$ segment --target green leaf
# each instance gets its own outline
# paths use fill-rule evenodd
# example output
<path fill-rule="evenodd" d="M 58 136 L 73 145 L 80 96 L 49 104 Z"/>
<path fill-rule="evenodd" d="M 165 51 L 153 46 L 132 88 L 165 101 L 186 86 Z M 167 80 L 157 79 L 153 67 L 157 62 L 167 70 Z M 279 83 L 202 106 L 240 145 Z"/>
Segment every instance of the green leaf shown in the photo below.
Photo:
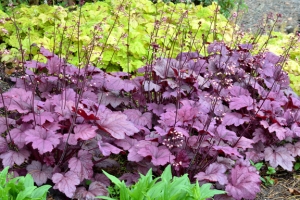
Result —
<path fill-rule="evenodd" d="M 300 168 L 300 163 L 298 161 L 294 166 L 294 170 L 299 170 Z"/>
<path fill-rule="evenodd" d="M 7 176 L 9 167 L 6 167 L 1 171 L 0 176 L 0 186 L 4 187 L 6 184 Z"/>
<path fill-rule="evenodd" d="M 272 167 L 268 167 L 267 174 L 272 175 L 270 174 L 275 174 L 276 173 L 276 169 Z"/>
<path fill-rule="evenodd" d="M 25 190 L 19 192 L 17 196 L 16 200 L 23 200 L 27 198 L 25 197 L 29 197 L 31 193 L 35 190 L 36 186 L 31 186 L 29 187 L 25 187 Z"/>
<path fill-rule="evenodd" d="M 32 192 L 30 197 L 33 198 L 39 198 L 46 197 L 48 190 L 52 187 L 49 185 L 44 185 L 42 186 L 41 186 L 37 188 Z"/>
<path fill-rule="evenodd" d="M 103 170 L 102 170 L 105 175 L 116 185 L 120 188 L 122 184 L 122 183 L 119 179 L 112 175 L 111 175 L 105 171 Z"/>
<path fill-rule="evenodd" d="M 31 175 L 32 174 L 27 174 L 24 179 L 24 184 L 25 188 L 28 187 L 34 186 L 34 181 Z"/>
<path fill-rule="evenodd" d="M 211 198 L 218 194 L 224 194 L 227 192 L 219 190 L 211 189 L 211 184 L 209 183 L 205 183 L 207 184 L 203 184 L 200 188 L 200 196 L 199 200 L 204 200 L 208 198 Z"/>

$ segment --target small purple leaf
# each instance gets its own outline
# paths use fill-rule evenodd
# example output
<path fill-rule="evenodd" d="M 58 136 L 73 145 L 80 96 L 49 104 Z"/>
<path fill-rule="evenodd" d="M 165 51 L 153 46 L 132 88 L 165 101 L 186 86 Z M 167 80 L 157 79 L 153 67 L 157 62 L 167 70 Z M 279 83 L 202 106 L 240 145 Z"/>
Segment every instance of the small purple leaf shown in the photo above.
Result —
<path fill-rule="evenodd" d="M 64 174 L 64 175 L 60 173 L 56 173 L 52 176 L 52 180 L 55 184 L 53 188 L 58 190 L 66 194 L 67 197 L 72 198 L 76 190 L 76 185 L 79 185 L 80 181 L 80 180 L 76 173 L 70 171 Z"/>

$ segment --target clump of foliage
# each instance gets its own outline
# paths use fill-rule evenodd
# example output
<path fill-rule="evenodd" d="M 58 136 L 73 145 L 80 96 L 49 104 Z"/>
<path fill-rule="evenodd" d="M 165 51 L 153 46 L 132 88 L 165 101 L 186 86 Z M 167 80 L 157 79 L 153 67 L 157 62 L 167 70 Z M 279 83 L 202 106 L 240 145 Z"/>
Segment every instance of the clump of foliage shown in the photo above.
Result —
<path fill-rule="evenodd" d="M 172 56 L 176 56 L 181 50 L 181 46 L 185 46 L 186 42 L 190 38 L 196 37 L 202 40 L 202 34 L 206 35 L 207 40 L 213 41 L 213 37 L 221 37 L 220 34 L 226 25 L 226 18 L 220 14 L 215 15 L 220 27 L 216 27 L 219 33 L 207 35 L 210 31 L 212 19 L 216 5 L 205 8 L 201 6 L 186 5 L 182 3 L 178 4 L 167 4 L 160 2 L 154 4 L 147 0 L 133 2 L 126 0 L 121 1 L 111 0 L 107 0 L 103 2 L 88 3 L 70 12 L 65 8 L 55 6 L 51 7 L 47 5 L 34 6 L 30 7 L 24 5 L 19 8 L 16 8 L 7 13 L 0 13 L 2 20 L 0 26 L 0 34 L 4 43 L 1 44 L 1 49 L 7 49 L 10 51 L 2 54 L 2 61 L 7 62 L 13 62 L 17 57 L 20 61 L 22 56 L 27 60 L 32 57 L 37 60 L 38 56 L 35 46 L 43 46 L 64 57 L 69 62 L 79 67 L 85 55 L 84 48 L 92 48 L 90 61 L 100 68 L 106 68 L 110 71 L 128 71 L 132 72 L 145 63 L 150 59 L 153 52 L 151 46 L 153 42 L 164 48 L 164 51 L 159 50 L 158 54 L 163 54 Z M 20 41 L 22 44 L 22 49 L 25 54 L 20 54 Z M 190 44 L 195 49 L 197 49 L 196 45 Z M 77 30 L 77 23 L 81 24 Z M 93 37 L 97 34 L 97 38 Z M 184 50 L 188 50 L 187 46 Z"/>
<path fill-rule="evenodd" d="M 37 184 L 43 184 L 49 179 L 53 181 L 55 188 L 63 192 L 69 197 L 85 194 L 96 196 L 106 194 L 105 184 L 99 179 L 94 179 L 93 166 L 115 165 L 108 157 L 112 154 L 126 153 L 132 173 L 152 168 L 156 170 L 169 163 L 173 166 L 175 175 L 181 176 L 187 173 L 190 179 L 203 182 L 218 183 L 220 189 L 225 189 L 228 195 L 236 199 L 247 198 L 254 198 L 259 189 L 260 177 L 254 167 L 249 164 L 249 159 L 256 161 L 267 160 L 273 168 L 280 166 L 287 170 L 292 170 L 294 157 L 298 156 L 299 136 L 298 118 L 299 98 L 290 90 L 288 76 L 282 69 L 285 59 L 270 52 L 265 52 L 255 55 L 250 54 L 251 44 L 239 45 L 238 49 L 232 49 L 223 43 L 215 42 L 207 46 L 208 56 L 202 56 L 196 52 L 180 53 L 176 59 L 161 58 L 137 70 L 143 75 L 134 77 L 125 72 L 107 73 L 90 65 L 81 69 L 69 64 L 43 47 L 39 50 L 47 59 L 47 64 L 34 61 L 26 62 L 26 75 L 13 79 L 16 83 L 16 87 L 1 95 L 0 106 L 6 110 L 6 117 L 1 118 L 1 130 L 6 137 L 1 137 L 1 158 L 4 166 L 22 165 L 26 161 L 30 164 L 25 168 L 33 177 Z M 83 183 L 85 179 L 94 180 L 90 185 L 90 190 L 86 191 Z M 131 184 L 138 175 L 126 175 L 122 176 Z"/>
<path fill-rule="evenodd" d="M 0 189 L 1 199 L 4 200 L 9 200 L 13 199 L 22 200 L 33 199 L 38 200 L 42 200 L 46 199 L 46 196 L 48 191 L 51 186 L 49 185 L 44 185 L 40 187 L 38 187 L 34 185 L 34 181 L 31 175 L 27 174 L 24 178 L 24 176 L 20 176 L 13 178 L 14 175 L 8 172 L 9 167 L 5 167 L 0 173 Z"/>
<path fill-rule="evenodd" d="M 135 183 L 140 177 L 139 173 L 146 174 L 150 168 L 159 177 L 166 165 L 171 164 L 174 176 L 188 176 L 191 182 L 198 181 L 200 185 L 211 182 L 217 189 L 227 191 L 215 198 L 253 199 L 259 191 L 261 181 L 258 171 L 248 161 L 260 162 L 265 159 L 274 169 L 278 166 L 291 171 L 295 157 L 299 156 L 299 98 L 289 87 L 289 77 L 283 69 L 287 62 L 290 51 L 299 38 L 293 35 L 281 56 L 275 55 L 266 48 L 271 36 L 260 46 L 257 42 L 262 35 L 255 35 L 246 42 L 243 33 L 234 29 L 235 34 L 228 35 L 226 31 L 219 32 L 213 19 L 209 24 L 197 24 L 197 28 L 208 26 L 212 30 L 202 35 L 186 33 L 180 23 L 187 19 L 187 7 L 176 4 L 183 15 L 179 17 L 154 20 L 148 15 L 150 22 L 144 22 L 149 30 L 147 42 L 130 28 L 127 37 L 120 31 L 114 30 L 114 20 L 126 20 L 117 14 L 108 21 L 112 26 L 99 24 L 92 28 L 92 37 L 83 39 L 91 42 L 87 45 L 83 44 L 80 28 L 92 24 L 83 25 L 84 17 L 77 22 L 77 31 L 73 36 L 66 33 L 76 29 L 65 29 L 65 34 L 49 43 L 50 49 L 36 45 L 31 48 L 28 55 L 31 59 L 26 61 L 24 53 L 20 65 L 22 75 L 10 78 L 15 82 L 15 87 L 6 92 L 0 91 L 0 106 L 4 111 L 4 116 L 0 118 L 0 156 L 3 166 L 11 166 L 15 172 L 32 174 L 37 185 L 41 185 L 49 181 L 69 198 L 94 198 L 101 195 L 108 195 L 107 187 L 110 183 L 95 169 L 119 167 L 119 163 L 113 158 L 113 154 L 121 154 L 127 158 L 126 167 L 128 171 L 119 178 L 129 185 Z M 117 8 L 114 13 L 131 13 L 129 7 L 133 5 L 151 13 L 152 5 L 139 2 L 124 4 L 111 1 Z M 174 21 L 173 31 L 165 30 L 160 34 L 175 33 L 174 37 L 161 38 L 157 36 L 164 22 L 171 26 L 168 21 Z M 23 33 L 17 28 L 17 48 L 23 49 L 23 45 L 30 44 L 20 39 Z M 114 49 L 119 44 L 117 34 L 121 39 L 126 38 L 124 48 Z M 212 18 L 218 20 L 218 8 L 213 6 Z M 133 58 L 139 60 L 141 55 L 145 55 L 145 61 L 133 64 Z M 144 41 L 147 48 L 146 54 L 137 42 Z M 138 22 L 130 18 L 129 23 L 138 30 Z M 74 43 L 63 43 L 65 36 L 74 39 Z M 114 57 L 123 60 L 119 68 Z M 123 71 L 111 71 L 123 67 Z M 214 39 L 225 40 L 211 42 Z M 106 37 L 101 34 L 109 32 Z M 74 52 L 69 55 L 63 52 Z"/>
<path fill-rule="evenodd" d="M 193 3 L 196 5 L 202 5 L 205 7 L 206 7 L 213 4 L 215 1 L 220 7 L 220 13 L 224 15 L 227 19 L 228 18 L 231 16 L 232 12 L 238 9 L 246 9 L 247 7 L 243 0 L 182 0 L 164 0 L 165 3 L 169 2 L 178 3 L 183 3 L 181 2 L 189 3 Z"/>
<path fill-rule="evenodd" d="M 0 34 L 2 41 L 0 46 L 1 52 L 1 61 L 5 64 L 23 67 L 21 60 L 38 59 L 37 47 L 43 46 L 66 59 L 70 63 L 81 68 L 87 56 L 94 65 L 107 71 L 121 71 L 132 72 L 152 59 L 151 55 L 174 57 L 182 51 L 195 51 L 201 49 L 199 53 L 206 54 L 205 48 L 200 48 L 203 42 L 223 41 L 230 45 L 234 41 L 244 43 L 255 38 L 254 49 L 259 50 L 267 44 L 267 48 L 278 55 L 285 51 L 284 47 L 289 45 L 290 37 L 285 34 L 272 32 L 273 24 L 268 28 L 267 23 L 258 29 L 254 35 L 237 32 L 237 26 L 233 23 L 236 19 L 229 21 L 223 16 L 218 14 L 216 3 L 206 7 L 180 3 L 176 4 L 159 2 L 153 4 L 147 0 L 131 2 L 127 0 L 120 1 L 108 0 L 102 2 L 87 3 L 82 6 L 66 8 L 55 6 L 42 5 L 29 7 L 24 5 L 20 7 L 11 9 L 6 13 L 0 11 Z M 300 54 L 298 46 L 293 44 L 294 48 L 290 50 L 290 61 L 286 62 L 284 68 L 290 75 L 292 88 L 299 93 L 300 89 L 299 80 L 300 69 L 298 60 Z M 89 55 L 84 54 L 87 49 L 92 49 Z M 152 51 L 152 44 L 156 44 L 156 50 Z M 269 16 L 266 20 L 278 21 Z M 263 32 L 267 33 L 264 37 Z"/>
<path fill-rule="evenodd" d="M 185 200 L 189 199 L 200 200 L 206 200 L 207 198 L 211 198 L 218 194 L 223 194 L 226 192 L 218 190 L 210 189 L 211 184 L 207 183 L 200 186 L 198 182 L 191 184 L 187 174 L 180 177 L 173 177 L 171 171 L 171 167 L 169 164 L 165 169 L 161 176 L 154 179 L 153 180 L 152 169 L 149 170 L 146 175 L 140 174 L 141 177 L 139 179 L 135 184 L 129 187 L 128 188 L 123 180 L 122 183 L 119 179 L 112 175 L 111 175 L 104 171 L 104 174 L 118 187 L 119 191 L 119 196 L 117 196 L 116 199 L 128 200 L 141 199 L 150 199 L 173 200 L 180 199 Z M 115 198 L 113 198 L 102 196 L 97 197 L 99 198 L 111 200 L 114 200 Z"/>

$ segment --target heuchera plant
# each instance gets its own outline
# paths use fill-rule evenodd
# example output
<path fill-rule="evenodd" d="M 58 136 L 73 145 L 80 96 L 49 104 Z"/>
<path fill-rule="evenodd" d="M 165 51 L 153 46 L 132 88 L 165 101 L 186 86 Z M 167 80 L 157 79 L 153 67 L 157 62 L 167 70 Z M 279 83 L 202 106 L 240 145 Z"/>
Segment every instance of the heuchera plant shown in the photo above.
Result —
<path fill-rule="evenodd" d="M 295 156 L 300 155 L 300 144 L 298 140 L 300 133 L 298 110 L 300 105 L 300 99 L 290 90 L 288 75 L 281 69 L 286 57 L 280 57 L 270 52 L 262 52 L 256 55 L 251 55 L 252 44 L 244 44 L 232 49 L 221 42 L 215 42 L 207 45 L 208 56 L 203 56 L 196 52 L 185 52 L 179 54 L 176 59 L 159 58 L 154 62 L 139 69 L 137 73 L 142 76 L 133 76 L 124 72 L 107 73 L 90 65 L 78 69 L 61 58 L 42 47 L 39 52 L 48 59 L 46 64 L 35 61 L 26 61 L 26 75 L 12 79 L 16 83 L 15 88 L 1 94 L 0 105 L 5 111 L 5 116 L 0 118 L 0 156 L 3 166 L 20 166 L 14 172 L 22 175 L 28 173 L 32 175 L 37 185 L 41 185 L 50 179 L 56 188 L 71 198 L 92 198 L 96 196 L 108 194 L 106 188 L 109 183 L 103 179 L 103 174 L 94 174 L 96 166 L 101 168 L 114 165 L 115 161 L 109 157 L 113 154 L 122 154 L 127 156 L 129 173 L 120 178 L 130 184 L 138 179 L 137 172 L 146 173 L 151 167 L 158 175 L 166 164 L 172 164 L 174 174 L 179 176 L 188 173 L 190 180 L 202 183 L 215 183 L 216 188 L 226 190 L 226 196 L 235 199 L 254 199 L 260 189 L 260 177 L 254 166 L 250 166 L 249 159 L 256 161 L 267 160 L 273 168 L 279 166 L 291 172 Z M 85 179 L 93 181 L 88 188 Z"/>

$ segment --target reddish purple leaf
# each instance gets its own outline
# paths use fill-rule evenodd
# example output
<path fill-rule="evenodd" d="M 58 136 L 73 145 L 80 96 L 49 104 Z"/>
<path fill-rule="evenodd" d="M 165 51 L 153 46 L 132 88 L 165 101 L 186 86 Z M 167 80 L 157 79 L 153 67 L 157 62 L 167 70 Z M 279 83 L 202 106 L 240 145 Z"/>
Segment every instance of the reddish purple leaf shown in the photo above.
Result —
<path fill-rule="evenodd" d="M 64 174 L 64 175 L 60 173 L 56 173 L 52 176 L 52 180 L 55 184 L 53 188 L 58 190 L 64 193 L 67 197 L 72 198 L 76 190 L 76 185 L 78 185 L 80 184 L 80 180 L 76 173 L 70 171 Z"/>
<path fill-rule="evenodd" d="M 98 120 L 100 119 L 93 114 L 87 114 L 85 110 L 83 109 L 77 109 L 77 114 L 78 114 L 84 118 L 86 120 Z M 75 107 L 72 107 L 72 111 L 74 112 L 76 111 Z"/>
<path fill-rule="evenodd" d="M 78 142 L 76 138 L 75 139 L 75 134 L 70 133 L 70 135 L 66 134 L 63 135 L 63 142 L 66 142 L 68 138 L 68 144 L 71 145 L 77 145 Z"/>
<path fill-rule="evenodd" d="M 159 91 L 161 87 L 160 86 L 156 84 L 151 81 L 144 81 L 143 86 L 144 86 L 144 90 L 147 91 L 153 91 L 157 92 Z"/>
<path fill-rule="evenodd" d="M 26 149 L 22 149 L 17 152 L 15 151 L 9 150 L 6 152 L 0 155 L 1 160 L 2 158 L 2 163 L 5 168 L 7 166 L 12 167 L 14 164 L 19 165 L 20 165 L 24 163 L 25 159 L 28 159 L 30 155 L 29 151 L 25 150 Z"/>
<path fill-rule="evenodd" d="M 61 135 L 60 134 L 56 134 L 54 131 L 48 130 L 45 129 L 39 126 L 36 126 L 35 129 L 32 129 L 25 131 L 25 141 L 27 144 L 32 142 L 32 146 L 34 149 L 38 149 L 40 154 L 43 154 L 47 152 L 51 152 L 60 142 Z"/>
<path fill-rule="evenodd" d="M 6 152 L 7 152 L 7 151 L 9 148 L 6 140 L 2 137 L 0 137 L 0 154 Z"/>
<path fill-rule="evenodd" d="M 163 109 L 164 105 L 162 104 L 149 103 L 148 105 L 147 103 L 148 109 L 148 110 L 152 110 L 152 112 L 158 116 L 164 112 Z"/>
<path fill-rule="evenodd" d="M 81 187 L 77 188 L 76 193 L 74 197 L 74 198 L 81 199 L 95 199 L 96 196 L 107 196 L 108 194 L 108 192 L 105 185 L 100 182 L 97 181 L 90 183 L 88 191 L 84 188 L 86 187 Z"/>
<path fill-rule="evenodd" d="M 43 125 L 46 121 L 51 122 L 55 121 L 54 120 L 55 115 L 53 113 L 49 112 L 43 112 L 39 114 L 38 113 L 32 114 L 34 113 L 30 113 L 22 117 L 22 120 L 23 122 L 36 121 L 37 124 L 39 125 Z"/>
<path fill-rule="evenodd" d="M 246 122 L 249 122 L 250 120 L 250 118 L 248 117 L 242 117 L 242 115 L 238 113 L 225 113 L 227 114 L 223 117 L 222 124 L 226 126 L 231 125 L 239 126 L 240 125 Z"/>
<path fill-rule="evenodd" d="M 109 75 L 106 75 L 105 82 L 105 88 L 106 88 L 110 91 L 118 91 L 123 90 L 127 92 L 128 92 L 134 89 L 135 87 L 135 85 L 131 83 L 127 82 L 123 80 L 118 77 L 114 77 Z"/>
<path fill-rule="evenodd" d="M 88 151 L 82 150 L 80 150 L 77 157 L 72 157 L 68 162 L 68 166 L 70 169 L 72 171 L 77 174 L 77 175 L 80 179 L 80 181 L 83 181 L 85 179 L 90 179 L 93 175 L 93 165 L 94 165 L 92 161 L 92 153 L 91 155 Z"/>
<path fill-rule="evenodd" d="M 291 154 L 293 157 L 300 156 L 300 142 L 298 142 L 294 144 L 289 143 L 284 146 Z"/>
<path fill-rule="evenodd" d="M 254 141 L 250 139 L 246 138 L 242 136 L 238 141 L 236 145 L 234 146 L 238 148 L 243 148 L 241 149 L 246 150 L 248 148 L 253 148 L 252 143 L 253 145 Z"/>
<path fill-rule="evenodd" d="M 137 182 L 140 177 L 140 175 L 136 173 L 126 173 L 124 174 L 120 177 L 119 178 L 121 181 L 124 180 L 127 186 L 131 185 Z"/>
<path fill-rule="evenodd" d="M 1 117 L 0 118 L 0 134 L 1 134 L 7 130 L 7 126 L 11 125 L 15 125 L 15 120 L 9 118 Z M 7 123 L 9 124 L 6 124 Z"/>
<path fill-rule="evenodd" d="M 242 198 L 247 199 L 255 199 L 257 193 L 260 192 L 260 183 L 261 183 L 259 174 L 258 173 L 254 167 L 250 166 L 244 166 L 236 165 L 231 171 L 230 177 L 229 178 L 229 182 L 226 186 L 225 189 L 227 193 L 235 199 L 237 200 L 241 200 Z"/>
<path fill-rule="evenodd" d="M 119 154 L 122 150 L 108 143 L 102 142 L 103 141 L 98 141 L 98 145 L 100 150 L 103 155 L 104 156 L 108 156 L 112 153 L 115 154 Z"/>
<path fill-rule="evenodd" d="M 127 115 L 129 121 L 133 122 L 135 125 L 142 126 L 146 126 L 151 129 L 152 127 L 152 114 L 149 112 L 144 113 L 142 114 L 139 110 L 131 109 L 126 109 L 123 113 Z"/>
<path fill-rule="evenodd" d="M 284 140 L 286 137 L 285 132 L 286 134 L 286 129 L 280 125 L 276 123 L 272 124 L 272 125 L 268 127 L 268 131 L 269 129 L 270 133 L 275 132 L 278 139 L 280 140 Z"/>
<path fill-rule="evenodd" d="M 26 168 L 28 173 L 31 174 L 36 184 L 39 186 L 45 183 L 47 183 L 46 182 L 48 178 L 50 179 L 52 175 L 53 168 L 49 166 L 45 165 L 43 165 L 38 161 L 32 161 Z"/>
<path fill-rule="evenodd" d="M 264 155 L 265 153 L 265 160 L 269 162 L 272 167 L 275 168 L 279 165 L 284 169 L 291 171 L 293 170 L 293 163 L 295 160 L 294 158 L 286 148 L 281 146 L 282 147 L 269 147 L 265 148 Z"/>
<path fill-rule="evenodd" d="M 126 138 L 121 140 L 118 140 L 114 142 L 117 146 L 121 147 L 125 150 L 128 150 L 132 147 L 137 143 L 137 140 L 136 139 L 132 139 L 126 136 Z"/>
<path fill-rule="evenodd" d="M 74 127 L 75 139 L 89 140 L 90 139 L 94 138 L 96 135 L 96 130 L 99 129 L 95 126 L 93 126 L 89 124 L 79 124 Z"/>
<path fill-rule="evenodd" d="M 199 181 L 205 180 L 211 182 L 218 182 L 222 185 L 223 185 L 227 184 L 228 180 L 227 181 L 227 176 L 225 173 L 227 169 L 226 168 L 223 164 L 213 163 L 206 168 L 205 172 L 201 172 L 196 175 L 195 178 Z"/>
<path fill-rule="evenodd" d="M 107 109 L 103 111 L 105 112 L 98 112 L 98 116 L 101 120 L 97 120 L 98 126 L 113 136 L 114 138 L 119 139 L 124 139 L 126 135 L 130 136 L 139 131 L 131 122 L 127 120 L 127 116 L 124 114 L 120 112 L 112 112 Z"/>
<path fill-rule="evenodd" d="M 177 63 L 178 63 L 178 61 L 174 59 L 160 59 L 156 61 L 154 66 L 153 67 L 156 74 L 162 78 L 173 77 L 176 75 L 171 67 L 171 66 Z"/>
<path fill-rule="evenodd" d="M 219 125 L 217 129 L 217 133 L 216 136 L 221 139 L 227 141 L 232 142 L 237 140 L 239 138 L 236 135 L 236 133 L 227 129 L 226 128 L 225 126 L 221 125 Z"/>
<path fill-rule="evenodd" d="M 148 145 L 138 151 L 138 155 L 139 154 L 145 157 L 147 156 L 151 156 L 152 160 L 151 161 L 155 166 L 164 165 L 168 163 L 172 163 L 175 158 L 168 149 L 164 146 L 157 147 L 152 145 Z"/>
<path fill-rule="evenodd" d="M 41 45 L 40 52 L 43 56 L 44 56 L 49 59 L 50 58 L 54 56 L 54 54 L 47 49 L 42 46 Z"/>
<path fill-rule="evenodd" d="M 229 146 L 213 146 L 212 148 L 218 151 L 218 152 L 222 152 L 226 155 L 230 155 L 228 156 L 232 155 L 235 156 L 242 157 L 239 152 L 238 152 L 236 148 L 233 148 Z"/>
<path fill-rule="evenodd" d="M 240 97 L 233 97 L 231 98 L 231 102 L 229 104 L 230 109 L 233 110 L 238 110 L 244 107 L 247 107 L 251 109 L 253 108 L 253 101 L 252 97 L 243 95 L 238 96 Z"/>
<path fill-rule="evenodd" d="M 30 91 L 25 91 L 24 89 L 20 88 L 12 88 L 7 92 L 3 93 L 4 103 L 4 105 L 1 99 L 0 100 L 0 107 L 6 106 L 7 108 L 7 110 L 12 111 L 17 110 L 17 112 L 22 113 L 28 113 L 31 109 L 32 111 L 32 92 Z"/>
<path fill-rule="evenodd" d="M 110 104 L 113 108 L 115 108 L 121 104 L 124 103 L 122 104 L 128 105 L 128 104 L 130 100 L 128 97 L 124 97 L 117 94 L 115 94 L 112 92 L 99 92 L 98 95 L 99 102 L 103 105 L 107 106 L 108 105 Z"/>
<path fill-rule="evenodd" d="M 10 131 L 10 135 L 6 135 L 8 136 L 6 137 L 9 141 L 11 137 L 11 139 L 12 139 L 14 143 L 19 147 L 17 148 L 23 148 L 25 144 L 24 130 L 20 130 L 19 128 L 15 128 L 11 130 Z"/>

